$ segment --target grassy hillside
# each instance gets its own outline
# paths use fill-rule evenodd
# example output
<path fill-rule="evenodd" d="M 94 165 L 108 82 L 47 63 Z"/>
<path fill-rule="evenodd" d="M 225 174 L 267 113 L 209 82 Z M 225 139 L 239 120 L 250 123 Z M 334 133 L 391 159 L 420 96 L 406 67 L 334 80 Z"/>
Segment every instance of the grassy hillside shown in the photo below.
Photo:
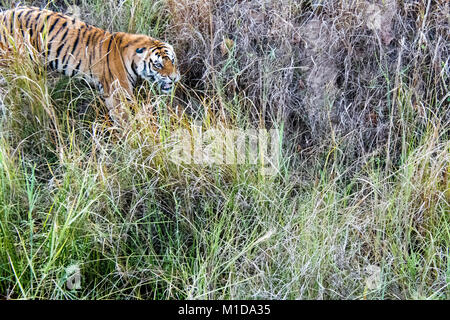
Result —
<path fill-rule="evenodd" d="M 147 34 L 172 43 L 177 53 L 182 78 L 173 96 L 156 95 L 147 83 L 136 89 L 139 104 L 129 106 L 136 111 L 126 132 L 112 126 L 99 94 L 82 80 L 54 75 L 20 52 L 6 61 L 9 67 L 1 68 L 0 103 L 0 298 L 117 299 L 450 299 L 450 190 L 449 1 L 335 0 L 236 1 L 226 0 L 84 0 L 76 1 L 49 1 L 48 8 L 72 14 L 107 30 Z M 175 132 L 195 132 L 198 128 L 209 131 L 274 129 L 281 149 L 273 175 L 262 174 L 265 164 L 260 158 L 255 164 L 188 164 L 171 161 Z M 2 10 L 19 1 L 0 0 Z M 20 1 L 44 7 L 47 1 Z"/>

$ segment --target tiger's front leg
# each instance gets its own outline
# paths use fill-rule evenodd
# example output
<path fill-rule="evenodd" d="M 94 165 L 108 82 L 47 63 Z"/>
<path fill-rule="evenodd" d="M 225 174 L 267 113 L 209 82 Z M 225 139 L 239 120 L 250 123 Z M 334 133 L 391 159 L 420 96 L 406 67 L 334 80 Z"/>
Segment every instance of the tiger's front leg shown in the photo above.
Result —
<path fill-rule="evenodd" d="M 133 94 L 131 90 L 124 87 L 120 85 L 119 81 L 115 81 L 111 86 L 103 85 L 103 88 L 111 89 L 104 92 L 105 103 L 109 111 L 109 116 L 118 127 L 125 128 L 129 124 L 130 116 L 130 109 L 126 105 L 126 101 L 132 100 Z"/>
<path fill-rule="evenodd" d="M 113 95 L 110 96 L 105 98 L 105 103 L 109 111 L 109 115 L 110 117 L 116 125 L 122 128 L 126 126 L 129 122 L 129 115 L 127 110 L 122 101 Z"/>

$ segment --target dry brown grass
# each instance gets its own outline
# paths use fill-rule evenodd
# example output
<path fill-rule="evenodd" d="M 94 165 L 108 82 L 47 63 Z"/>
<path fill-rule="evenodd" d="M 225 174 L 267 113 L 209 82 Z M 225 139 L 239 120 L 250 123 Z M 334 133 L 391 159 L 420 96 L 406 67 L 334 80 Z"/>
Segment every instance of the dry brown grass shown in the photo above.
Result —
<path fill-rule="evenodd" d="M 277 113 L 293 125 L 292 130 L 302 138 L 299 142 L 302 149 L 313 146 L 327 145 L 337 137 L 345 137 L 342 146 L 349 158 L 358 157 L 373 151 L 388 143 L 388 137 L 393 131 L 405 130 L 398 110 L 400 105 L 414 105 L 415 121 L 425 123 L 432 114 L 448 114 L 448 105 L 444 103 L 447 92 L 449 42 L 448 37 L 448 3 L 444 1 L 321 1 L 250 1 L 190 1 L 188 6 L 182 1 L 169 1 L 169 9 L 172 19 L 168 33 L 179 53 L 186 84 L 205 93 L 216 89 L 218 78 L 226 99 L 245 95 L 248 109 L 254 106 L 264 114 L 266 122 Z M 223 55 L 223 41 L 233 40 L 233 51 Z M 439 101 L 432 107 L 422 101 Z"/>

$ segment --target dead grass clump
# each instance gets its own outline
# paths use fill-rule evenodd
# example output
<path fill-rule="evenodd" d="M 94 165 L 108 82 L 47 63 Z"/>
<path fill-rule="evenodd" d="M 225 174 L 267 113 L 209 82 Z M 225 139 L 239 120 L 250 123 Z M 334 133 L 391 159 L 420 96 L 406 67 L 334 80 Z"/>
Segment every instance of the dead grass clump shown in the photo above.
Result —
<path fill-rule="evenodd" d="M 363 155 L 380 150 L 387 143 L 392 147 L 389 136 L 401 127 L 392 124 L 429 121 L 429 115 L 448 111 L 441 102 L 445 100 L 449 43 L 446 35 L 448 4 L 444 1 L 431 2 L 365 1 L 323 1 L 319 3 L 306 1 L 223 1 L 168 2 L 172 18 L 168 36 L 179 50 L 186 86 L 208 96 L 222 94 L 220 101 L 233 100 L 237 95 L 248 104 L 244 108 L 260 110 L 255 120 L 269 122 L 279 116 L 296 126 L 289 128 L 293 134 L 291 141 L 297 136 L 310 137 L 300 141 L 301 148 L 315 146 L 315 151 L 338 141 L 343 151 L 343 157 L 350 161 Z M 441 101 L 432 110 L 426 101 Z M 411 110 L 406 113 L 400 110 L 400 105 Z M 232 42 L 231 50 L 223 41 Z"/>

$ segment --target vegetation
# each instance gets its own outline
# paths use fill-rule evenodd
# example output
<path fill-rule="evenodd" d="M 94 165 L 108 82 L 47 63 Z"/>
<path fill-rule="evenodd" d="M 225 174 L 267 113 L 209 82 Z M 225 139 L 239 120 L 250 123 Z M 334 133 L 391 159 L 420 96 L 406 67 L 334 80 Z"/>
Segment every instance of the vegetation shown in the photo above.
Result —
<path fill-rule="evenodd" d="M 139 104 L 129 106 L 136 111 L 127 133 L 112 127 L 99 94 L 82 81 L 52 74 L 18 50 L 1 69 L 0 110 L 0 298 L 13 299 L 450 299 L 450 190 L 449 1 L 337 0 L 234 1 L 228 0 L 94 0 L 64 1 L 20 1 L 80 16 L 85 21 L 108 30 L 147 34 L 171 43 L 177 52 L 182 78 L 173 97 L 157 95 L 146 82 L 138 90 Z M 181 129 L 191 132 L 195 126 L 218 129 L 276 128 L 282 144 L 277 175 L 261 175 L 261 164 L 202 165 L 171 162 L 171 133 Z M 1 9 L 13 7 L 17 1 L 0 0 Z"/>

